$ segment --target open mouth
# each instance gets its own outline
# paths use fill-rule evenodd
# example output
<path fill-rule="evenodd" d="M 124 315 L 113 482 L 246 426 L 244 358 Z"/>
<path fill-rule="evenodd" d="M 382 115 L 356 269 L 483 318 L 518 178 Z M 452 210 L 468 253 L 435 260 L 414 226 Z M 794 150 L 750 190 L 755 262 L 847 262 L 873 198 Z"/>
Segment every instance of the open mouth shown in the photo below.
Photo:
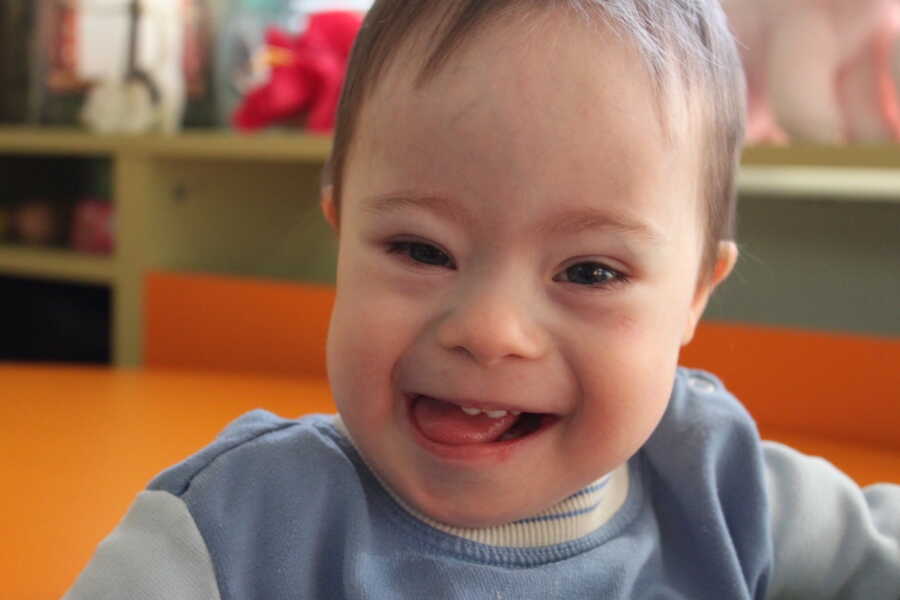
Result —
<path fill-rule="evenodd" d="M 465 446 L 514 443 L 529 437 L 547 428 L 558 420 L 558 416 L 546 413 L 521 412 L 512 410 L 490 409 L 462 405 L 423 395 L 413 395 L 410 400 L 410 418 L 423 436 L 433 443 L 451 446 Z"/>

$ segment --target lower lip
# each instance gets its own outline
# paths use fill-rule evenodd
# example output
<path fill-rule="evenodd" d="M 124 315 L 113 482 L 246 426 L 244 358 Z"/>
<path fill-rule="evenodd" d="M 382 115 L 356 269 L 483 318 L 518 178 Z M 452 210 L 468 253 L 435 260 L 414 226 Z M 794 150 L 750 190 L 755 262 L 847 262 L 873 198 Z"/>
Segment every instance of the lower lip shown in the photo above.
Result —
<path fill-rule="evenodd" d="M 412 415 L 412 408 L 416 397 L 409 397 L 406 404 L 407 412 L 407 421 L 412 432 L 412 436 L 418 445 L 433 455 L 445 461 L 469 463 L 483 461 L 506 461 L 515 453 L 540 440 L 547 432 L 555 427 L 559 419 L 541 425 L 539 429 L 522 437 L 510 440 L 485 443 L 461 445 L 460 446 L 437 443 L 429 439 L 421 432 Z"/>

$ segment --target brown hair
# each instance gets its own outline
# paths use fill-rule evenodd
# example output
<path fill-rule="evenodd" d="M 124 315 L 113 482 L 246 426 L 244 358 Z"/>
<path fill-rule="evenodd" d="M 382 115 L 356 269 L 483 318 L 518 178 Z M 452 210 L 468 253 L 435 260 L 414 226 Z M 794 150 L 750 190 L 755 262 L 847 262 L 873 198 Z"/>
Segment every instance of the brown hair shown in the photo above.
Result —
<path fill-rule="evenodd" d="M 429 48 L 415 85 L 423 85 L 436 74 L 458 48 L 478 30 L 502 14 L 511 10 L 541 11 L 556 8 L 570 10 L 589 21 L 598 15 L 636 45 L 661 98 L 672 98 L 678 91 L 703 100 L 700 112 L 704 134 L 701 142 L 706 158 L 702 175 L 706 230 L 703 266 L 707 273 L 715 263 L 718 241 L 734 239 L 736 204 L 735 177 L 744 135 L 745 85 L 739 55 L 718 0 L 463 0 L 377 0 L 366 17 L 353 48 L 339 105 L 332 153 L 323 176 L 323 185 L 332 185 L 335 205 L 340 206 L 343 174 L 361 109 L 400 47 L 424 24 L 434 24 L 434 31 L 427 36 Z"/>

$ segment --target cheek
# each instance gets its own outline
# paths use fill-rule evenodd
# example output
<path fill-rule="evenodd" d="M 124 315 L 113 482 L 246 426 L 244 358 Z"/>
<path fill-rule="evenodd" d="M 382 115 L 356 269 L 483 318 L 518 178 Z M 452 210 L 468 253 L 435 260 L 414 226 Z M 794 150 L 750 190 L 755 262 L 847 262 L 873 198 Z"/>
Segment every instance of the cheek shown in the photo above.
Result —
<path fill-rule="evenodd" d="M 605 398 L 600 404 L 615 412 L 631 412 L 645 400 L 652 405 L 663 391 L 664 395 L 674 376 L 680 345 L 676 327 L 668 319 L 650 311 L 626 311 L 609 315 L 590 345 L 586 344 L 578 351 L 582 384 L 588 395 Z"/>
<path fill-rule="evenodd" d="M 592 375 L 581 382 L 583 395 L 581 412 L 571 424 L 578 430 L 568 438 L 572 444 L 568 455 L 590 457 L 590 465 L 608 470 L 626 461 L 639 450 L 656 428 L 666 408 L 671 392 L 677 361 L 663 352 L 624 352 L 597 362 Z"/>
<path fill-rule="evenodd" d="M 627 459 L 643 444 L 655 428 L 667 405 L 675 375 L 680 345 L 679 329 L 675 316 L 680 310 L 676 305 L 658 301 L 657 291 L 649 293 L 643 298 L 632 297 L 630 302 L 610 310 L 589 324 L 584 324 L 580 330 L 592 332 L 589 336 L 580 336 L 582 341 L 570 347 L 570 364 L 583 396 L 579 418 L 572 423 L 581 431 L 570 439 L 579 447 L 573 449 L 574 455 L 589 455 L 593 452 L 611 462 Z"/>
<path fill-rule="evenodd" d="M 327 345 L 327 360 L 329 381 L 335 405 L 356 439 L 367 423 L 376 429 L 389 419 L 391 407 L 391 385 L 393 365 L 396 361 L 397 349 L 390 347 L 391 339 L 386 334 L 381 322 L 365 302 L 358 302 L 354 296 L 339 293 L 334 309 Z"/>
<path fill-rule="evenodd" d="M 596 356 L 619 370 L 650 369 L 673 360 L 679 350 L 683 323 L 689 314 L 690 304 L 689 295 L 670 285 L 645 285 L 631 290 L 610 301 L 599 304 L 591 310 L 578 310 L 575 318 L 567 322 L 567 328 L 576 334 L 570 337 L 568 352 L 574 355 L 583 355 L 588 362 Z"/>
<path fill-rule="evenodd" d="M 393 291 L 391 286 L 387 285 L 378 269 L 360 259 L 361 255 L 348 248 L 342 255 L 338 274 L 337 295 L 330 326 L 327 351 L 329 374 L 335 399 L 339 407 L 348 398 L 372 397 L 374 390 L 386 389 L 400 360 L 413 343 L 422 328 L 423 312 L 420 305 Z"/>
<path fill-rule="evenodd" d="M 334 308 L 328 340 L 328 355 L 329 373 L 339 385 L 353 380 L 361 385 L 390 376 L 391 366 L 404 344 L 405 332 L 399 327 L 400 321 L 392 318 L 387 306 L 376 298 L 356 296 L 351 289 L 345 289 L 339 292 Z"/>
<path fill-rule="evenodd" d="M 691 316 L 697 276 L 697 263 L 690 261 L 678 261 L 662 273 L 656 285 L 643 291 L 636 305 L 636 311 L 640 316 L 640 322 L 635 333 L 644 346 L 651 346 L 654 341 L 660 351 L 670 353 L 677 358 L 685 330 Z"/>

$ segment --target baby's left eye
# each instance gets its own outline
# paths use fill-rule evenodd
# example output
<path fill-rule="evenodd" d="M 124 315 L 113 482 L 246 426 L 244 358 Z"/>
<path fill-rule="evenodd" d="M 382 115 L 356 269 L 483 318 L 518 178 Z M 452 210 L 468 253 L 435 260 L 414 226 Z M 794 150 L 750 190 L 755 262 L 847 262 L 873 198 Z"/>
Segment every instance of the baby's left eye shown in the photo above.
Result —
<path fill-rule="evenodd" d="M 567 268 L 554 278 L 555 281 L 564 281 L 581 285 L 590 286 L 602 286 L 613 282 L 625 280 L 625 276 L 620 272 L 601 263 L 593 262 L 582 262 L 573 265 Z"/>

